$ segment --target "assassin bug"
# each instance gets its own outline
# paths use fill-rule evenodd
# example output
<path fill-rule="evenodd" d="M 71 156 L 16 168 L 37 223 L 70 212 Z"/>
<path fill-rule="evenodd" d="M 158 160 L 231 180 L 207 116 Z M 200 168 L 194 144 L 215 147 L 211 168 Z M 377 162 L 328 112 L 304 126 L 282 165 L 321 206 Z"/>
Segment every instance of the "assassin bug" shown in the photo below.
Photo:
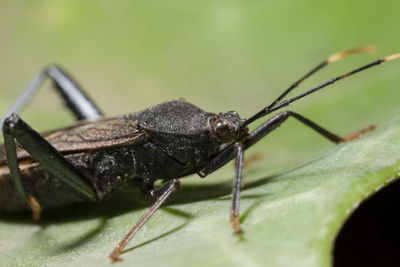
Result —
<path fill-rule="evenodd" d="M 59 67 L 55 66 L 47 67 L 32 80 L 24 92 L 17 100 L 4 117 L 1 123 L 4 137 L 4 145 L 0 147 L 0 211 L 12 212 L 32 210 L 34 220 L 39 219 L 41 211 L 84 201 L 101 201 L 108 195 L 127 181 L 140 186 L 144 194 L 158 198 L 153 205 L 123 238 L 109 256 L 112 261 L 117 261 L 122 251 L 135 234 L 179 186 L 179 178 L 194 173 L 204 178 L 236 157 L 236 164 L 230 220 L 235 235 L 242 233 L 239 221 L 239 205 L 244 151 L 275 129 L 290 117 L 295 118 L 331 141 L 337 143 L 349 141 L 374 128 L 370 126 L 344 137 L 334 134 L 306 118 L 292 111 L 282 111 L 271 117 L 250 133 L 247 126 L 253 122 L 333 83 L 366 69 L 400 57 L 400 53 L 388 56 L 329 80 L 318 86 L 287 100 L 281 100 L 305 79 L 325 66 L 349 55 L 360 53 L 372 52 L 373 47 L 365 46 L 337 53 L 329 57 L 292 85 L 269 105 L 248 119 L 243 119 L 234 111 L 218 114 L 206 112 L 183 100 L 166 102 L 136 113 L 110 118 L 103 118 L 103 114 L 70 76 Z M 62 98 L 79 121 L 73 126 L 40 135 L 15 114 L 23 108 L 37 90 L 46 77 L 50 77 Z M 157 188 L 154 187 L 154 182 L 160 178 L 167 182 Z"/>

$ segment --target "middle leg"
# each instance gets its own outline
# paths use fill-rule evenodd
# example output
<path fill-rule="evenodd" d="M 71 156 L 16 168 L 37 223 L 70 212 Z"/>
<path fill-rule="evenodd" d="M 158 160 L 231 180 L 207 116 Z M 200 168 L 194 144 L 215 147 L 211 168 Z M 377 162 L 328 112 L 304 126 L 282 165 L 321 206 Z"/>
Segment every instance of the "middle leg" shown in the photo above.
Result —
<path fill-rule="evenodd" d="M 66 105 L 78 120 L 94 120 L 103 117 L 103 114 L 97 106 L 71 76 L 59 66 L 52 65 L 47 67 L 35 76 L 29 83 L 25 89 L 5 114 L 1 120 L 0 125 L 2 125 L 6 117 L 14 113 L 20 112 L 29 102 L 34 96 L 41 86 L 46 78 L 50 78 L 52 80 L 54 87 L 61 97 Z"/>
<path fill-rule="evenodd" d="M 159 197 L 153 205 L 141 218 L 130 230 L 117 245 L 109 256 L 112 262 L 120 261 L 121 259 L 119 257 L 128 243 L 142 226 L 147 222 L 150 218 L 160 207 L 176 189 L 178 189 L 180 184 L 179 180 L 173 179 L 157 188 L 149 190 L 146 194 L 155 197 Z"/>

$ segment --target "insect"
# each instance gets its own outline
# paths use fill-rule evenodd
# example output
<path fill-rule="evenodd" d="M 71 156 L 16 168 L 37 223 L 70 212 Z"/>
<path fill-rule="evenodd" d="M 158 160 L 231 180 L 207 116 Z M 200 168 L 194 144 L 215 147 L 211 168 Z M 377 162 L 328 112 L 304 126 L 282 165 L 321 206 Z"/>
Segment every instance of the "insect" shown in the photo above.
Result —
<path fill-rule="evenodd" d="M 247 126 L 267 115 L 279 110 L 300 99 L 340 80 L 369 68 L 400 57 L 400 53 L 391 55 L 375 61 L 329 80 L 292 98 L 286 100 L 282 99 L 307 78 L 325 66 L 352 54 L 372 52 L 373 46 L 364 46 L 337 53 L 329 57 L 293 84 L 270 104 L 248 119 L 243 119 L 234 111 L 219 114 L 207 112 L 183 100 L 165 102 L 142 111 L 112 118 L 104 118 L 102 112 L 71 77 L 58 66 L 50 66 L 46 68 L 35 77 L 3 118 L 1 122 L 5 145 L 0 146 L 0 212 L 15 212 L 31 210 L 34 220 L 38 220 L 42 211 L 85 201 L 101 201 L 125 183 L 129 182 L 141 188 L 144 194 L 156 199 L 154 204 L 122 239 L 109 256 L 112 261 L 120 260 L 120 255 L 127 244 L 135 234 L 180 185 L 179 178 L 194 173 L 204 177 L 218 169 L 233 159 L 236 159 L 230 216 L 230 222 L 235 234 L 242 234 L 239 219 L 239 207 L 244 151 L 275 129 L 291 116 L 336 144 L 349 141 L 374 128 L 369 126 L 345 137 L 340 137 L 297 113 L 290 111 L 281 111 L 263 122 L 260 126 L 250 132 Z M 78 121 L 74 126 L 49 132 L 41 135 L 33 129 L 16 114 L 25 106 L 48 76 L 53 82 L 55 88 Z M 154 182 L 161 179 L 165 181 L 161 186 L 155 187 Z"/>

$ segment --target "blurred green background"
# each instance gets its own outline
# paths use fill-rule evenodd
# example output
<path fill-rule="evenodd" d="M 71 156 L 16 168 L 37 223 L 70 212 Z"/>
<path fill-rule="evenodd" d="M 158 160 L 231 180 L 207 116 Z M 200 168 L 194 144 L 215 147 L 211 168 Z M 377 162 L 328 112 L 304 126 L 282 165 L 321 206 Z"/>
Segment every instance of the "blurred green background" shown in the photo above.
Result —
<path fill-rule="evenodd" d="M 339 51 L 362 45 L 376 45 L 379 49 L 376 55 L 358 55 L 331 65 L 304 83 L 292 96 L 337 75 L 387 55 L 400 52 L 399 20 L 400 4 L 399 0 L 275 1 L 106 1 L 49 0 L 45 1 L 0 1 L 0 114 L 4 113 L 34 75 L 48 64 L 57 63 L 65 67 L 80 83 L 104 111 L 109 116 L 136 111 L 167 100 L 182 98 L 208 111 L 216 112 L 234 110 L 246 118 L 263 108 L 292 83 L 328 56 Z M 400 112 L 400 60 L 390 62 L 340 82 L 289 107 L 342 136 L 372 123 L 379 127 L 389 123 Z M 245 156 L 260 155 L 257 166 L 267 166 L 270 173 L 287 168 L 325 150 L 333 145 L 294 120 L 290 120 L 251 149 Z M 20 115 L 36 129 L 42 131 L 71 124 L 73 120 L 48 84 Z M 190 180 L 214 184 L 217 179 L 200 180 L 196 177 Z M 222 176 L 234 176 L 231 165 Z M 112 236 L 113 243 L 119 237 Z M 220 171 L 214 177 L 220 176 Z"/>
<path fill-rule="evenodd" d="M 378 54 L 355 56 L 334 64 L 303 84 L 296 92 L 300 92 L 325 80 L 380 57 L 400 51 L 399 19 L 400 2 L 395 0 L 375 1 L 205 1 L 50 1 L 1 1 L 0 6 L 0 114 L 6 110 L 35 73 L 50 63 L 60 63 L 77 79 L 108 115 L 130 113 L 167 100 L 183 98 L 206 110 L 215 112 L 235 110 L 244 117 L 249 117 L 267 104 L 294 81 L 332 53 L 357 46 L 371 44 L 379 47 Z M 289 107 L 340 134 L 346 134 L 370 123 L 382 125 L 400 111 L 398 92 L 400 85 L 400 62 L 391 62 L 344 81 Z M 332 145 L 295 121 L 291 121 L 252 150 L 263 153 L 263 163 L 279 169 Z M 71 124 L 73 120 L 51 89 L 47 86 L 21 115 L 37 129 L 44 130 Z"/>

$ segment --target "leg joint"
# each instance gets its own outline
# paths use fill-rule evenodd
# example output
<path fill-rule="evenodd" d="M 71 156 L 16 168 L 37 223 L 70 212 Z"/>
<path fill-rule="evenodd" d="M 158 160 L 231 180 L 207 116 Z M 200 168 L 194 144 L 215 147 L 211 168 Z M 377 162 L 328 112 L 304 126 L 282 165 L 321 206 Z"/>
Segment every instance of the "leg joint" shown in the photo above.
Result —
<path fill-rule="evenodd" d="M 171 181 L 171 185 L 174 189 L 178 189 L 180 186 L 180 181 L 177 179 L 172 179 Z"/>
<path fill-rule="evenodd" d="M 51 64 L 47 66 L 46 66 L 43 71 L 46 74 L 50 76 L 55 72 L 63 72 L 63 71 L 62 67 L 56 64 Z"/>
<path fill-rule="evenodd" d="M 236 142 L 234 145 L 235 151 L 238 152 L 243 150 L 244 148 L 243 144 L 239 142 Z"/>
<path fill-rule="evenodd" d="M 148 195 L 152 197 L 157 197 L 157 198 L 164 194 L 167 191 L 172 189 L 175 190 L 179 188 L 180 186 L 180 181 L 177 179 L 173 179 L 163 184 L 159 187 L 148 191 L 147 194 Z"/>
<path fill-rule="evenodd" d="M 3 129 L 4 134 L 10 135 L 11 133 L 11 129 L 15 128 L 17 124 L 19 124 L 21 120 L 15 113 L 13 113 L 4 119 L 2 127 Z"/>
<path fill-rule="evenodd" d="M 20 121 L 20 118 L 14 113 L 5 118 L 4 123 L 3 122 L 4 127 L 12 128 L 16 126 L 15 125 Z"/>

